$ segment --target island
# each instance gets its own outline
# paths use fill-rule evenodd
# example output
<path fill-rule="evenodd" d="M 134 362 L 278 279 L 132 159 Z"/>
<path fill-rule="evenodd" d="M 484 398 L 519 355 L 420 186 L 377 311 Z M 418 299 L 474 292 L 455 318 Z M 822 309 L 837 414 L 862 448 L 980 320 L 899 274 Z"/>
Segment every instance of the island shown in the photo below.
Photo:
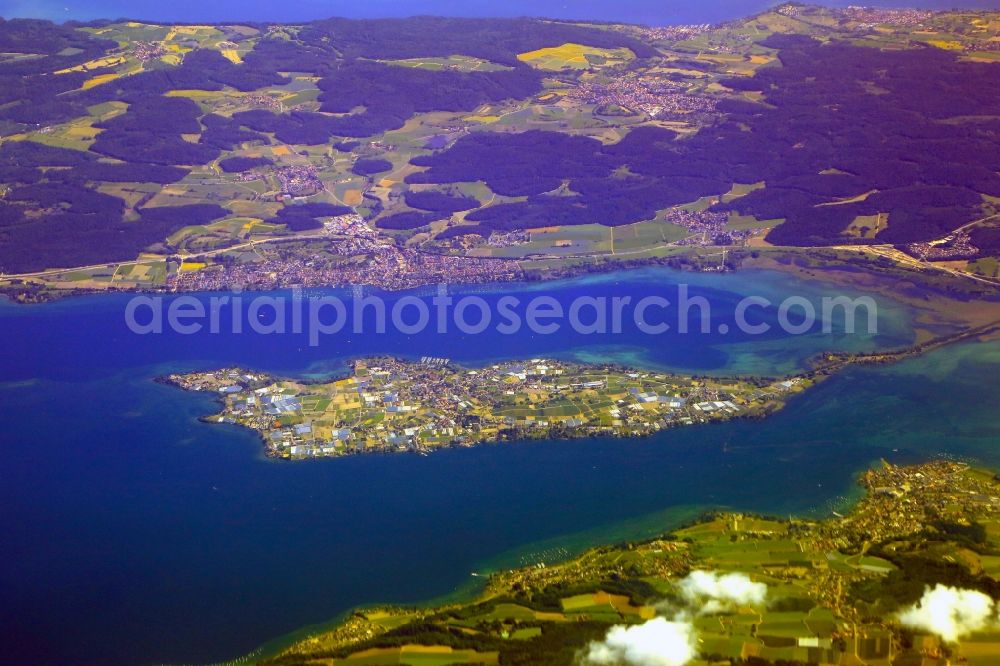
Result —
<path fill-rule="evenodd" d="M 763 418 L 783 407 L 788 399 L 851 365 L 890 364 L 963 341 L 992 339 L 1000 334 L 1000 321 L 995 320 L 901 348 L 866 352 L 823 352 L 808 360 L 803 373 L 779 378 L 692 376 L 606 364 L 584 364 L 552 359 L 509 360 L 478 368 L 466 368 L 446 358 L 425 356 L 415 361 L 386 356 L 352 359 L 347 374 L 324 381 L 283 378 L 237 367 L 162 376 L 158 381 L 187 390 L 211 392 L 223 407 L 218 414 L 202 417 L 207 422 L 238 424 L 259 433 L 269 458 L 303 459 L 364 453 L 413 452 L 423 454 L 447 446 L 469 446 L 487 442 L 603 436 L 640 437 L 673 427 L 723 421 L 735 418 Z"/>
<path fill-rule="evenodd" d="M 809 388 L 820 375 L 773 379 L 698 377 L 605 365 L 588 365 L 538 358 L 522 361 L 507 361 L 479 368 L 465 368 L 444 358 L 424 357 L 417 361 L 380 357 L 353 360 L 346 376 L 323 382 L 286 379 L 238 368 L 170 375 L 161 380 L 188 390 L 213 392 L 222 401 L 222 411 L 204 420 L 243 425 L 261 434 L 268 457 L 298 459 L 372 452 L 427 452 L 449 446 L 463 446 L 507 440 L 604 436 L 642 436 L 675 426 L 768 415 L 783 406 L 788 397 Z"/>

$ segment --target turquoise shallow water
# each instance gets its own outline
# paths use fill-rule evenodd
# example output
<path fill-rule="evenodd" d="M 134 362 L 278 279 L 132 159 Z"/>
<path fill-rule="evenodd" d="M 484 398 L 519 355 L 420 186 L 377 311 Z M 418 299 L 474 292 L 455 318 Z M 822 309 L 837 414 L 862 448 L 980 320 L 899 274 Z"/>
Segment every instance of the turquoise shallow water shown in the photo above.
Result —
<path fill-rule="evenodd" d="M 211 334 L 206 320 L 199 334 L 134 335 L 126 326 L 124 313 L 131 296 L 124 294 L 72 299 L 29 308 L 0 303 L 0 317 L 11 324 L 5 338 L 8 353 L 0 366 L 4 379 L 89 377 L 160 362 L 169 368 L 239 363 L 273 371 L 324 375 L 342 368 L 344 359 L 363 355 L 392 354 L 416 358 L 425 355 L 444 356 L 469 364 L 483 364 L 498 359 L 545 354 L 581 360 L 607 360 L 687 372 L 778 375 L 797 371 L 810 356 L 827 349 L 861 350 L 908 345 L 914 339 L 909 325 L 910 311 L 895 302 L 877 298 L 877 331 L 870 335 L 859 312 L 856 334 L 845 335 L 843 317 L 834 317 L 826 334 L 820 321 L 806 333 L 790 336 L 782 332 L 775 306 L 790 295 L 809 300 L 820 313 L 822 298 L 862 294 L 772 271 L 748 270 L 735 275 L 682 273 L 660 268 L 650 268 L 543 283 L 475 286 L 451 290 L 456 299 L 466 296 L 482 298 L 493 312 L 493 325 L 480 334 L 464 334 L 449 319 L 447 335 L 438 333 L 432 288 L 397 293 L 365 292 L 384 298 L 388 332 L 378 334 L 373 311 L 366 310 L 361 333 L 355 333 L 353 318 L 338 335 L 319 335 L 319 344 L 312 347 L 307 330 L 293 334 L 291 304 L 286 308 L 286 334 L 253 334 L 247 321 L 252 294 L 243 294 L 242 333 L 232 334 L 233 307 L 222 306 L 218 334 Z M 520 301 L 517 311 L 525 323 L 528 302 L 539 297 L 556 298 L 565 313 L 578 298 L 602 299 L 631 298 L 632 309 L 624 310 L 621 332 L 604 334 L 575 333 L 565 317 L 554 334 L 536 333 L 524 325 L 514 334 L 500 332 L 499 299 L 510 294 Z M 417 296 L 427 305 L 431 324 L 420 333 L 404 334 L 390 324 L 395 303 Z M 769 300 L 774 307 L 748 309 L 747 321 L 770 327 L 765 334 L 742 333 L 735 323 L 735 311 L 740 300 L 748 296 Z M 651 297 L 668 299 L 667 308 L 650 307 L 644 316 L 649 324 L 666 323 L 671 329 L 661 334 L 642 333 L 632 316 L 636 302 Z M 710 304 L 708 331 L 703 331 L 699 307 L 690 306 L 687 317 L 680 317 L 681 288 L 687 288 L 691 302 L 701 297 Z M 331 289 L 307 291 L 306 297 L 334 296 L 350 304 L 351 290 Z M 150 320 L 145 306 L 135 316 L 142 324 Z M 475 324 L 478 312 L 471 307 L 465 320 Z M 590 309 L 579 314 L 584 324 L 593 321 Z M 207 311 L 215 295 L 200 295 Z M 167 311 L 173 298 L 165 298 L 159 309 Z M 681 318 L 687 322 L 688 333 L 681 332 Z M 412 311 L 407 311 L 403 320 L 414 321 Z M 291 299 L 291 291 L 273 293 Z M 332 314 L 325 312 L 322 320 L 331 321 Z"/>
<path fill-rule="evenodd" d="M 0 652 L 2 663 L 121 663 L 204 662 L 235 656 L 286 632 L 333 617 L 353 605 L 381 601 L 418 602 L 469 586 L 470 572 L 511 565 L 557 547 L 575 550 L 603 540 L 652 534 L 706 506 L 728 506 L 773 513 L 824 513 L 853 490 L 853 475 L 882 456 L 907 462 L 947 454 L 1000 466 L 1000 410 L 992 386 L 1000 366 L 1000 344 L 960 345 L 893 366 L 851 369 L 799 397 L 771 419 L 675 430 L 643 440 L 602 439 L 499 445 L 417 456 L 375 456 L 292 464 L 264 460 L 256 436 L 239 428 L 199 423 L 197 416 L 213 411 L 211 398 L 156 384 L 151 378 L 168 371 L 236 363 L 288 373 L 327 373 L 352 355 L 374 353 L 448 356 L 472 363 L 503 357 L 559 354 L 580 359 L 614 357 L 689 372 L 787 372 L 819 349 L 904 345 L 911 341 L 907 309 L 883 302 L 878 337 L 815 333 L 802 336 L 645 335 L 630 329 L 617 336 L 388 335 L 336 336 L 315 350 L 292 336 L 134 336 L 123 325 L 124 296 L 100 296 L 28 308 L 0 304 L 0 447 L 0 543 Z M 538 285 L 475 289 L 489 301 L 502 293 L 551 295 L 563 302 L 580 295 L 664 293 L 682 279 L 713 303 L 713 317 L 724 320 L 741 294 L 824 296 L 828 287 L 766 272 L 689 276 L 660 269 Z"/>

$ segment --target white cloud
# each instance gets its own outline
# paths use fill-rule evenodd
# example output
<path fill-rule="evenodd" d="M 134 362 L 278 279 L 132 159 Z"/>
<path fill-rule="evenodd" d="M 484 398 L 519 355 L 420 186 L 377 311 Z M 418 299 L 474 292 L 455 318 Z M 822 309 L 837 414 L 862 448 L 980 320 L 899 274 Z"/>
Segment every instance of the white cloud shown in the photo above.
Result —
<path fill-rule="evenodd" d="M 971 633 L 986 629 L 997 624 L 994 614 L 994 601 L 988 596 L 978 591 L 961 589 L 938 584 L 932 589 L 928 588 L 921 599 L 913 606 L 899 614 L 898 619 L 902 625 L 936 634 L 948 642 L 954 642 Z"/>
<path fill-rule="evenodd" d="M 698 637 L 691 619 L 693 615 L 719 612 L 740 605 L 764 605 L 767 593 L 767 585 L 753 581 L 743 573 L 720 573 L 696 570 L 676 583 L 683 605 L 665 604 L 657 607 L 660 611 L 674 616 L 672 621 L 659 616 L 640 625 L 618 625 L 611 628 L 603 641 L 592 641 L 580 655 L 580 662 L 589 666 L 622 665 L 629 666 L 683 666 L 696 657 Z"/>
<path fill-rule="evenodd" d="M 695 631 L 692 622 L 685 620 L 669 621 L 664 618 L 654 618 L 641 625 L 624 626 L 620 625 L 612 627 L 603 641 L 590 643 L 581 660 L 583 664 L 600 665 L 623 664 L 631 666 L 684 666 L 697 655 Z"/>
<path fill-rule="evenodd" d="M 695 611 L 701 613 L 715 613 L 741 605 L 764 605 L 767 593 L 767 584 L 754 582 L 743 573 L 721 573 L 696 570 L 678 582 L 677 587 L 684 601 Z"/>

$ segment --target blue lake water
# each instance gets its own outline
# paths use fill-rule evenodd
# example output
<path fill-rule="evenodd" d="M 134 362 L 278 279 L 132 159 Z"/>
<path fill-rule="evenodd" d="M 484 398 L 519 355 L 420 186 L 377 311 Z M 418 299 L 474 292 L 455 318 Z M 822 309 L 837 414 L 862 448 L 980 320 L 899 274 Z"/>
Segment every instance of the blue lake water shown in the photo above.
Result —
<path fill-rule="evenodd" d="M 197 417 L 215 410 L 209 396 L 187 394 L 151 381 L 164 372 L 236 364 L 285 373 L 322 375 L 341 368 L 346 357 L 378 353 L 445 356 L 472 364 L 503 358 L 548 355 L 585 361 L 606 360 L 698 373 L 786 374 L 822 348 L 865 349 L 910 343 L 907 309 L 882 300 L 878 336 L 831 334 L 745 336 L 712 334 L 648 336 L 631 327 L 619 335 L 337 335 L 312 348 L 304 336 L 222 335 L 135 336 L 122 323 L 126 296 L 99 296 L 32 307 L 0 306 L 0 663 L 21 664 L 207 662 L 235 657 L 270 639 L 368 602 L 419 602 L 469 586 L 470 572 L 511 565 L 553 546 L 577 549 L 605 540 L 650 535 L 710 505 L 778 513 L 824 513 L 854 491 L 853 475 L 882 456 L 905 463 L 947 454 L 1000 466 L 1000 405 L 991 387 L 1000 368 L 1000 343 L 959 345 L 893 366 L 850 369 L 795 400 L 784 411 L 765 421 L 680 429 L 642 440 L 595 439 L 477 447 L 422 456 L 379 456 L 289 464 L 265 460 L 256 436 L 238 428 L 199 423 Z M 479 16 L 532 15 L 655 24 L 716 22 L 746 16 L 775 4 L 766 0 L 511 2 L 475 0 L 266 1 L 0 0 L 0 15 L 85 20 L 125 16 L 158 21 L 299 21 L 329 16 L 372 17 L 424 14 Z M 741 294 L 824 296 L 826 287 L 764 272 L 685 277 L 726 322 Z M 524 296 L 545 292 L 565 302 L 577 295 L 649 295 L 682 278 L 667 271 L 645 271 L 514 289 Z M 996 0 L 883 0 L 869 4 L 892 6 L 997 8 Z M 483 297 L 494 303 L 500 290 L 482 289 Z"/>
<path fill-rule="evenodd" d="M 151 381 L 163 372 L 237 364 L 289 374 L 324 374 L 342 367 L 344 358 L 375 353 L 446 356 L 472 364 L 500 358 L 551 355 L 581 359 L 608 358 L 688 372 L 778 374 L 793 371 L 818 350 L 899 346 L 913 341 L 907 308 L 880 300 L 878 336 L 814 332 L 807 335 L 669 334 L 651 337 L 631 327 L 614 336 L 504 334 L 338 335 L 311 349 L 304 338 L 250 334 L 134 335 L 124 325 L 125 296 L 98 296 L 31 307 L 0 305 L 0 599 L 0 663 L 154 663 L 205 662 L 235 657 L 270 639 L 366 602 L 420 602 L 470 585 L 470 572 L 515 564 L 525 555 L 556 545 L 576 549 L 607 539 L 651 534 L 706 506 L 729 506 L 769 513 L 823 513 L 853 490 L 853 475 L 880 457 L 912 462 L 945 453 L 1000 465 L 1000 413 L 994 392 L 985 391 L 1000 370 L 1000 344 L 959 345 L 894 366 L 851 369 L 802 395 L 771 419 L 674 430 L 642 440 L 597 439 L 486 446 L 419 456 L 368 456 L 298 463 L 267 461 L 254 434 L 236 427 L 200 423 L 197 417 L 215 410 L 211 396 L 183 392 Z M 741 296 L 828 295 L 830 287 L 765 271 L 695 276 L 653 269 L 549 283 L 474 290 L 482 297 L 549 295 L 565 303 L 578 296 L 666 294 L 683 280 L 713 304 L 713 319 L 726 320 Z"/>
<path fill-rule="evenodd" d="M 554 1 L 518 0 L 370 0 L 363 2 L 344 0 L 300 0 L 290 3 L 273 0 L 224 0 L 208 3 L 197 0 L 175 0 L 168 2 L 149 0 L 103 0 L 82 2 L 78 0 L 0 0 L 0 16 L 46 18 L 59 21 L 125 17 L 157 21 L 198 22 L 249 21 L 291 22 L 338 16 L 357 18 L 373 18 L 424 15 L 491 17 L 541 16 L 553 18 L 624 22 L 654 25 L 715 23 L 751 15 L 781 3 L 771 0 L 712 0 L 708 2 L 688 2 L 684 0 L 622 0 L 614 3 L 603 0 L 558 0 Z M 865 4 L 874 6 L 949 9 L 955 7 L 984 9 L 998 7 L 997 0 L 874 0 Z M 856 4 L 850 0 L 835 0 L 821 4 L 836 6 Z"/>

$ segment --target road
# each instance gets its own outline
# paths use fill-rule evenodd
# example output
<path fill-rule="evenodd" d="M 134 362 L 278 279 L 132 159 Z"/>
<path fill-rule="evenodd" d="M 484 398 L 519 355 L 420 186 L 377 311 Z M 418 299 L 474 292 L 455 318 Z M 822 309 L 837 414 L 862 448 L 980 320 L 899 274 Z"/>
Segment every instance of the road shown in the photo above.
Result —
<path fill-rule="evenodd" d="M 239 244 L 196 253 L 174 253 L 162 256 L 163 260 L 168 256 L 175 256 L 183 260 L 198 257 L 207 257 L 268 243 L 302 239 L 331 238 L 325 231 L 321 233 L 302 234 L 274 237 L 244 242 Z M 159 260 L 147 258 L 118 262 L 107 262 L 84 266 L 47 270 L 29 273 L 15 274 L 0 274 L 0 278 L 7 279 L 22 279 L 52 277 L 71 272 L 93 270 L 103 268 L 121 267 L 147 263 Z"/>
<path fill-rule="evenodd" d="M 888 259 L 897 265 L 915 270 L 935 270 L 957 277 L 993 286 L 1000 285 L 998 281 L 911 256 L 890 245 L 838 245 L 819 248 L 849 251 Z M 323 232 L 264 238 L 197 253 L 170 254 L 183 260 L 198 257 L 209 257 L 215 255 L 253 247 L 264 244 L 292 240 L 304 240 L 322 238 L 331 238 L 330 234 Z M 91 270 L 115 267 L 116 273 L 121 267 L 147 263 L 151 259 L 137 259 L 120 262 L 108 262 L 86 266 L 47 270 L 29 273 L 15 274 L 0 274 L 0 278 L 7 280 L 55 277 L 70 272 Z M 600 258 L 601 254 L 571 254 L 561 255 L 544 254 L 530 257 L 531 260 L 568 259 L 591 259 Z M 1000 214 L 994 214 L 968 223 L 951 232 L 949 236 L 995 218 L 1000 218 Z M 650 247 L 620 252 L 612 250 L 611 254 L 620 257 L 649 253 Z M 792 248 L 806 251 L 809 248 Z"/>
<path fill-rule="evenodd" d="M 967 279 L 994 286 L 1000 285 L 998 281 L 924 260 L 913 257 L 889 245 L 845 245 L 841 246 L 830 246 L 830 249 L 847 250 L 886 258 L 898 265 L 916 270 L 922 270 L 927 269 L 940 271 L 956 277 Z"/>

